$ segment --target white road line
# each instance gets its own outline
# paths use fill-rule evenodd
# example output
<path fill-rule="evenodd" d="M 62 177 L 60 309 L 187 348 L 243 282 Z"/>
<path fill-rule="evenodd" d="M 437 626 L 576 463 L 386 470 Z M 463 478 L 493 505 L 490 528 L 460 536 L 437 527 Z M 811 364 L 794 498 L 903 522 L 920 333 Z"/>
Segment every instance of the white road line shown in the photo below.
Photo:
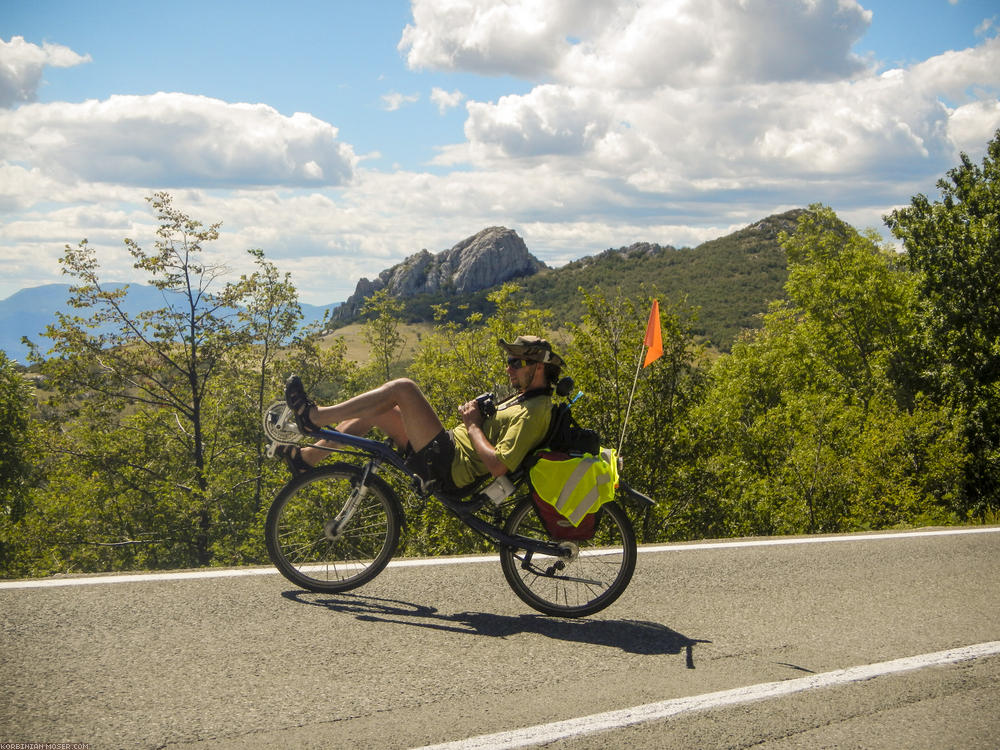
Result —
<path fill-rule="evenodd" d="M 868 533 L 834 536 L 755 539 L 646 546 L 638 547 L 639 554 L 769 546 L 878 541 L 926 537 L 992 533 L 1000 533 L 1000 527 L 975 527 L 909 532 Z M 189 571 L 121 574 L 0 581 L 0 590 L 144 582 L 254 576 L 278 574 L 275 568 L 244 567 L 235 569 L 211 568 Z M 390 562 L 389 567 L 419 567 L 476 563 L 497 562 L 498 555 L 470 556 L 410 559 L 404 558 Z"/>
<path fill-rule="evenodd" d="M 1000 533 L 1000 525 L 991 527 L 982 527 L 947 529 L 940 529 L 921 531 L 873 533 L 862 533 L 832 536 L 755 539 L 698 543 L 680 543 L 669 545 L 640 547 L 639 552 L 672 552 L 705 549 L 737 548 L 759 546 L 783 546 L 787 545 L 874 541 L 921 537 L 992 533 Z"/>
<path fill-rule="evenodd" d="M 666 719 L 677 715 L 781 697 L 804 691 L 848 684 L 887 675 L 970 660 L 1000 654 L 1000 641 L 996 641 L 879 663 L 848 668 L 785 681 L 767 683 L 659 702 L 516 730 L 486 735 L 425 747 L 418 750 L 508 750 L 533 746 L 624 727 Z"/>

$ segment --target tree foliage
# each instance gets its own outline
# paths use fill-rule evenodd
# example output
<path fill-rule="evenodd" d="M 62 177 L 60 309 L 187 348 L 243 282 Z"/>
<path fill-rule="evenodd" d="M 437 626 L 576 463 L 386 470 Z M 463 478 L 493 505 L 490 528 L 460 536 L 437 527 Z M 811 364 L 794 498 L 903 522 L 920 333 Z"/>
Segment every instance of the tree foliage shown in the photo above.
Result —
<path fill-rule="evenodd" d="M 9 567 L 16 555 L 17 540 L 14 531 L 27 512 L 30 488 L 33 477 L 36 454 L 40 446 L 36 437 L 37 429 L 31 417 L 34 395 L 32 386 L 22 375 L 4 352 L 0 352 L 0 423 L 5 427 L 0 432 L 0 571 Z"/>
<path fill-rule="evenodd" d="M 218 224 L 206 228 L 173 207 L 169 196 L 159 193 L 150 199 L 160 224 L 152 252 L 130 239 L 125 241 L 137 267 L 162 294 L 163 307 L 132 316 L 122 304 L 129 290 L 103 284 L 96 256 L 85 241 L 65 252 L 63 270 L 75 278 L 71 301 L 78 315 L 61 315 L 46 333 L 53 346 L 46 359 L 35 346 L 35 355 L 52 395 L 43 413 L 49 445 L 30 509 L 18 529 L 26 548 L 35 548 L 35 562 L 22 563 L 23 569 L 103 569 L 119 567 L 171 567 L 261 561 L 263 550 L 259 529 L 269 499 L 282 477 L 274 462 L 266 460 L 260 417 L 263 405 L 279 391 L 285 365 L 277 357 L 295 343 L 285 360 L 312 381 L 337 382 L 346 380 L 342 346 L 324 350 L 297 330 L 301 315 L 294 288 L 258 250 L 250 251 L 258 270 L 233 282 L 223 282 L 227 270 L 206 260 L 208 244 L 218 237 Z"/>
<path fill-rule="evenodd" d="M 885 221 L 906 249 L 906 259 L 916 275 L 920 295 L 919 324 L 913 347 L 919 358 L 916 371 L 907 372 L 910 387 L 926 390 L 934 399 L 963 415 L 972 458 L 968 465 L 964 489 L 968 509 L 980 513 L 996 501 L 1000 487 L 1000 292 L 1000 130 L 987 146 L 981 167 L 962 154 L 961 163 L 937 183 L 942 199 L 933 202 L 921 193 L 913 198 L 910 206 L 893 211 Z"/>
<path fill-rule="evenodd" d="M 362 316 L 366 318 L 364 326 L 364 337 L 370 348 L 372 355 L 372 365 L 381 382 L 390 380 L 404 344 L 404 337 L 399 331 L 403 303 L 397 298 L 390 296 L 387 289 L 380 289 L 366 300 L 362 308 Z"/>
<path fill-rule="evenodd" d="M 953 483 L 964 459 L 964 445 L 947 414 L 925 400 L 901 399 L 889 374 L 903 350 L 915 300 L 913 279 L 894 254 L 880 246 L 873 235 L 862 235 L 841 223 L 829 209 L 817 205 L 800 219 L 798 231 L 784 239 L 789 256 L 788 302 L 774 305 L 759 332 L 749 333 L 713 367 L 708 390 L 693 419 L 700 431 L 700 467 L 711 479 L 703 485 L 716 517 L 710 529 L 722 536 L 841 531 L 926 521 L 944 522 L 955 518 Z"/>

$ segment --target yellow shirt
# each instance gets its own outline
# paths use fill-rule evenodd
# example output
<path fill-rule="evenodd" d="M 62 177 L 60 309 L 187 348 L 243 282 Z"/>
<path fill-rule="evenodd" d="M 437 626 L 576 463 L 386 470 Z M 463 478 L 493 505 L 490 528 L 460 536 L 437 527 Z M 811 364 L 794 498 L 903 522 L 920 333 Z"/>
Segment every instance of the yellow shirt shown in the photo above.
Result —
<path fill-rule="evenodd" d="M 550 426 L 552 407 L 551 397 L 545 395 L 531 397 L 522 403 L 516 400 L 499 404 L 495 417 L 484 420 L 482 428 L 486 438 L 495 448 L 495 455 L 510 470 L 516 469 L 545 436 Z M 475 450 L 466 427 L 463 423 L 451 431 L 456 449 L 451 469 L 452 479 L 457 487 L 464 487 L 490 473 L 485 464 Z"/>

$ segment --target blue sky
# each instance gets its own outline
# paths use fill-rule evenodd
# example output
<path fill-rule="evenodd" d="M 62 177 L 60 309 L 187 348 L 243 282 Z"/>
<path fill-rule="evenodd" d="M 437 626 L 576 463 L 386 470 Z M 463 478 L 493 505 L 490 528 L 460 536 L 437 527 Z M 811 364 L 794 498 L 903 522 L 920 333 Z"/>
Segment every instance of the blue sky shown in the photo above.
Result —
<path fill-rule="evenodd" d="M 143 196 L 167 188 L 179 207 L 206 222 L 224 222 L 217 251 L 236 271 L 245 269 L 245 249 L 258 246 L 297 282 L 304 302 L 323 303 L 345 299 L 362 275 L 371 276 L 423 247 L 438 252 L 491 224 L 515 228 L 538 257 L 552 264 L 638 241 L 691 246 L 787 208 L 823 201 L 857 226 L 882 228 L 880 217 L 918 192 L 929 192 L 962 150 L 978 157 L 1000 124 L 1000 5 L 994 0 L 861 0 L 638 0 L 603 4 L 580 0 L 313 2 L 64 2 L 0 0 L 0 299 L 26 287 L 60 280 L 58 258 L 63 245 L 87 238 L 98 251 L 108 280 L 139 280 L 120 246 L 125 236 L 150 244 L 154 226 Z"/>

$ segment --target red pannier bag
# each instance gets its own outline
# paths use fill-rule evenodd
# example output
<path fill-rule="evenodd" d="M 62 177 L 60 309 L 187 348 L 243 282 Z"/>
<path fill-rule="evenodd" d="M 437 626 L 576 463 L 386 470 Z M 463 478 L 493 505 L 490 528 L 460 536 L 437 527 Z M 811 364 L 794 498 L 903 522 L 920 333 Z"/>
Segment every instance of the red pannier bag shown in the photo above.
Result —
<path fill-rule="evenodd" d="M 582 541 L 592 539 L 596 531 L 599 508 L 596 512 L 586 514 L 576 526 L 550 503 L 543 500 L 533 488 L 532 497 L 537 514 L 550 535 L 557 540 Z M 537 458 L 549 461 L 567 461 L 573 459 L 569 454 L 553 451 L 543 451 L 536 454 Z"/>
<path fill-rule="evenodd" d="M 592 539 L 596 531 L 596 523 L 598 512 L 587 514 L 581 521 L 579 525 L 574 527 L 571 522 L 562 515 L 551 505 L 542 500 L 536 493 L 532 491 L 532 497 L 537 513 L 546 529 L 553 538 L 559 540 L 580 541 Z"/>

